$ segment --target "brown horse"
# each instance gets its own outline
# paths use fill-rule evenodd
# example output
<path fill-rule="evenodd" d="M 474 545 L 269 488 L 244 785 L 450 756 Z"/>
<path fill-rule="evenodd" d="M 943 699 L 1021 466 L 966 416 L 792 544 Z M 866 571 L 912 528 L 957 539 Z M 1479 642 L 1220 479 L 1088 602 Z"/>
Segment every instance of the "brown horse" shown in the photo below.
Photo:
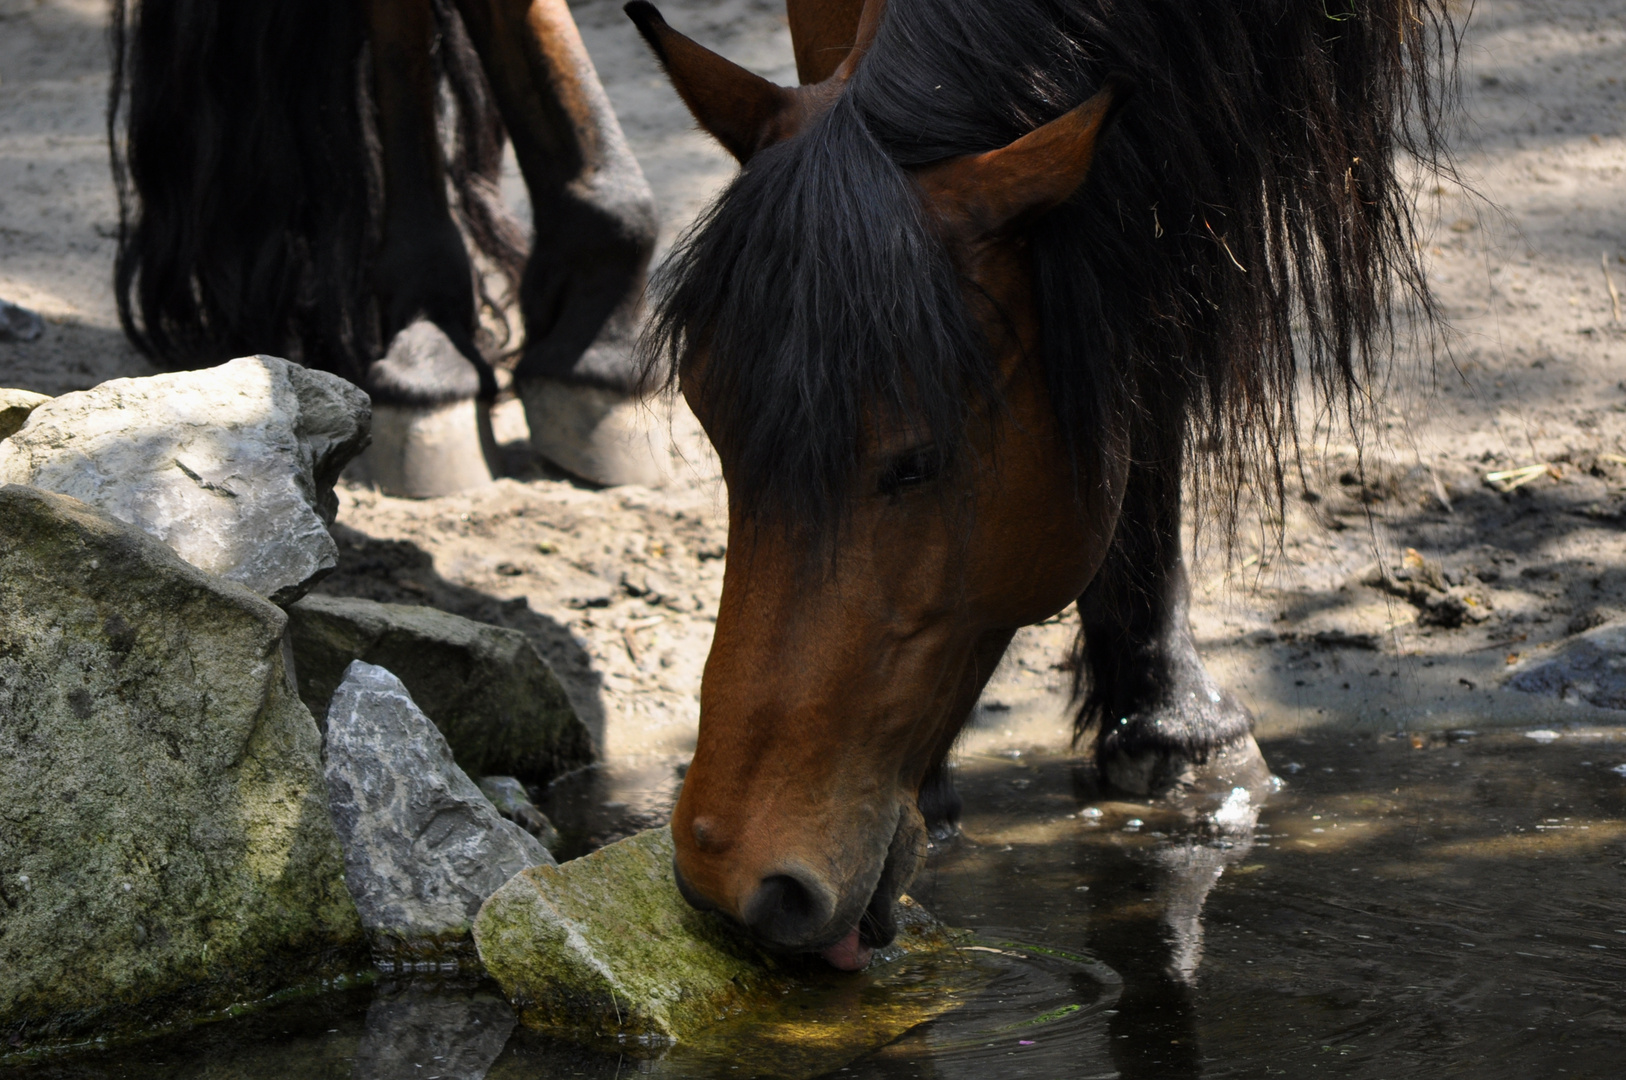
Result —
<path fill-rule="evenodd" d="M 652 480 L 653 459 L 628 428 L 636 373 L 631 357 L 635 317 L 656 235 L 652 195 L 604 94 L 565 0 L 142 0 L 113 14 L 115 66 L 108 125 L 122 208 L 116 287 L 125 332 L 140 350 L 170 368 L 208 366 L 243 353 L 274 352 L 344 376 L 369 390 L 375 401 L 373 461 L 390 487 L 426 496 L 489 479 L 477 422 L 497 389 L 495 373 L 476 343 L 481 301 L 498 306 L 474 272 L 465 234 L 516 294 L 527 337 L 514 376 L 538 451 L 576 474 L 605 483 Z M 511 140 L 534 212 L 531 236 L 506 212 L 496 191 L 505 140 Z M 454 104 L 454 153 L 443 151 L 438 99 L 444 84 Z"/>
<path fill-rule="evenodd" d="M 1299 375 L 1347 393 L 1388 349 L 1396 280 L 1428 311 L 1392 153 L 1399 145 L 1432 159 L 1449 28 L 1435 8 L 1405 0 L 1328 7 L 1294 0 L 899 0 L 865 3 L 790 2 L 801 87 L 775 87 L 672 30 L 648 2 L 626 7 L 698 121 L 740 160 L 743 170 L 662 271 L 648 360 L 675 366 L 677 383 L 719 450 L 730 497 L 729 559 L 714 641 L 704 675 L 699 743 L 673 817 L 677 878 L 691 904 L 723 913 L 769 945 L 856 969 L 893 934 L 893 903 L 922 862 L 930 817 L 953 813 L 942 779 L 946 755 L 1015 630 L 1078 603 L 1081 724 L 1105 781 L 1136 794 L 1171 793 L 1217 771 L 1228 785 L 1266 779 L 1246 710 L 1205 672 L 1188 626 L 1180 527 L 1183 458 L 1201 444 L 1205 471 L 1235 482 L 1251 466 L 1280 492 Z"/>

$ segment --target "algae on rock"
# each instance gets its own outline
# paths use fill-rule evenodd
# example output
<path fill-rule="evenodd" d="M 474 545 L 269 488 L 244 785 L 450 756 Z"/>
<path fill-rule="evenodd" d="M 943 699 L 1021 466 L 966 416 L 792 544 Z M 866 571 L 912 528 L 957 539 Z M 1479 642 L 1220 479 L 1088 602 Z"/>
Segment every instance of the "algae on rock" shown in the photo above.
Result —
<path fill-rule="evenodd" d="M 161 542 L 74 499 L 21 486 L 0 487 L 0 873 L 0 1036 L 17 1046 L 168 1023 L 366 965 L 362 927 L 343 881 L 341 851 L 328 816 L 317 726 L 295 693 L 282 654 L 285 613 L 258 595 L 195 569 Z"/>
<path fill-rule="evenodd" d="M 649 830 L 557 867 L 539 866 L 516 875 L 488 899 L 475 920 L 474 937 L 483 963 L 517 1008 L 522 1024 L 577 1038 L 610 1038 L 655 1046 L 686 1040 L 727 1015 L 764 1007 L 790 985 L 810 961 L 768 954 L 712 915 L 692 909 L 677 891 L 672 872 L 673 849 L 669 827 Z M 882 964 L 904 953 L 952 948 L 953 935 L 905 900 L 897 947 L 876 958 Z"/>

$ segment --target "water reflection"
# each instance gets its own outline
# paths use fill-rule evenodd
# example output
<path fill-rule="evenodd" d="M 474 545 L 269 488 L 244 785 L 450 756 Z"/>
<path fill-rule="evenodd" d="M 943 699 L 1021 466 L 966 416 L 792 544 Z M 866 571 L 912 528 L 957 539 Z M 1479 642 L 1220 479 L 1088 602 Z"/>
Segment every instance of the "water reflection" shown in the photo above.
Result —
<path fill-rule="evenodd" d="M 367 1012 L 364 1034 L 354 1056 L 352 1080 L 398 1080 L 403 1077 L 421 1076 L 426 1080 L 483 1080 L 507 1043 L 516 1023 L 513 1010 L 495 988 L 438 983 L 381 984 Z"/>
<path fill-rule="evenodd" d="M 1242 861 L 1251 852 L 1262 801 L 1275 786 L 1269 782 L 1229 787 L 1224 777 L 1216 777 L 1212 793 L 1197 792 L 1178 805 L 1161 809 L 1105 802 L 1088 770 L 1075 771 L 1075 791 L 1095 825 L 1082 841 L 1090 856 L 1089 915 L 1084 939 L 1087 950 L 1117 971 L 1125 985 L 1107 1030 L 1108 1050 L 1120 1076 L 1126 1079 L 1197 1077 L 1203 1057 L 1200 1043 L 1196 992 L 1204 951 L 1203 913 L 1206 902 L 1227 868 Z"/>

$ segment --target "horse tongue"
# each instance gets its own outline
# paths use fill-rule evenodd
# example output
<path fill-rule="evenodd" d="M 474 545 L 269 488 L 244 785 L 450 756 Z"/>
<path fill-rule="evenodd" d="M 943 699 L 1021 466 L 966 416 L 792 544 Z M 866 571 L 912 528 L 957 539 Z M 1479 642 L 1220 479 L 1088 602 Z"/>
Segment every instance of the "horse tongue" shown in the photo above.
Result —
<path fill-rule="evenodd" d="M 820 954 L 831 966 L 844 971 L 857 971 L 862 969 L 870 962 L 873 952 L 871 948 L 860 943 L 858 927 L 854 927 L 840 942 L 826 949 Z"/>

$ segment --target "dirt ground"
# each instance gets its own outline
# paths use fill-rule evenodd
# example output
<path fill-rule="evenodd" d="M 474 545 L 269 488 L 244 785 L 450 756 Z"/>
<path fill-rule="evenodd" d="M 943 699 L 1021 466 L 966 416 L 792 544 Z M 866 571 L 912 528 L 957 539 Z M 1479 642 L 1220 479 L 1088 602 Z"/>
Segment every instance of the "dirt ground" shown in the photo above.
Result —
<path fill-rule="evenodd" d="M 1268 521 L 1225 558 L 1209 529 L 1198 535 L 1195 625 L 1207 658 L 1272 735 L 1330 724 L 1363 731 L 1616 721 L 1621 715 L 1502 690 L 1500 682 L 1577 632 L 1626 613 L 1626 373 L 1626 326 L 1612 290 L 1626 288 L 1626 32 L 1621 0 L 1482 0 L 1474 7 L 1461 54 L 1465 121 L 1453 144 L 1463 182 L 1418 178 L 1430 276 L 1451 325 L 1450 352 L 1433 366 L 1402 356 L 1374 424 L 1357 439 L 1328 423 L 1307 428 L 1305 485 L 1295 483 L 1280 546 Z M 344 563 L 322 590 L 437 606 L 527 632 L 556 666 L 609 757 L 664 768 L 693 748 L 699 682 L 721 585 L 727 522 L 714 460 L 682 410 L 671 419 L 676 480 L 664 490 L 589 490 L 548 471 L 527 453 L 523 417 L 512 401 L 495 418 L 511 475 L 479 493 L 419 502 L 390 498 L 355 483 L 342 486 L 338 532 Z M 115 212 L 102 125 L 108 71 L 103 0 L 0 0 L 0 296 L 44 313 L 48 334 L 34 344 L 0 344 L 0 384 L 56 394 L 151 370 L 119 335 L 110 287 Z M 572 7 L 658 200 L 667 244 L 731 175 L 731 161 L 696 131 L 614 0 L 582 0 Z M 1022 632 L 977 711 L 963 753 L 1066 744 L 1069 724 L 1063 663 L 1075 620 L 1070 614 Z M 663 11 L 673 24 L 772 79 L 794 81 L 788 32 L 774 0 L 668 0 Z M 1503 492 L 1485 476 L 1530 466 L 1530 480 Z"/>

